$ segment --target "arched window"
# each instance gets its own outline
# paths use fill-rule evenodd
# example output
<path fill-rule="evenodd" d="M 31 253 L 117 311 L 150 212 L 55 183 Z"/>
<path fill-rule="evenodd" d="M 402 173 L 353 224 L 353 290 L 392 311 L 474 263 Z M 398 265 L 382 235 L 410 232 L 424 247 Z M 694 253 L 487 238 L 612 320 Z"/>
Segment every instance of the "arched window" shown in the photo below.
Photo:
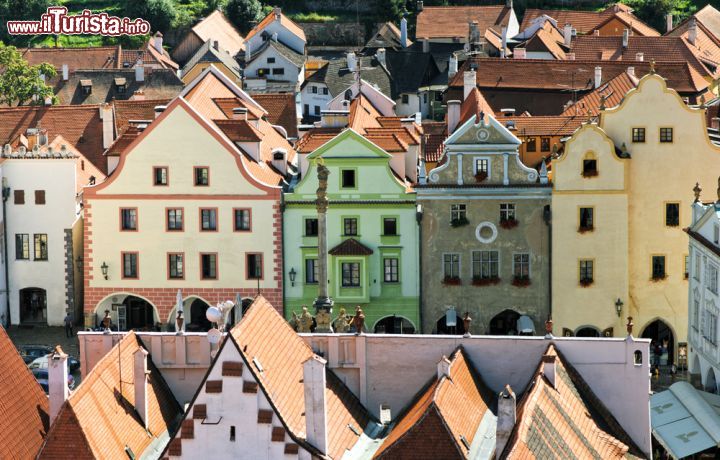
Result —
<path fill-rule="evenodd" d="M 585 154 L 582 161 L 582 176 L 587 178 L 588 177 L 594 177 L 598 175 L 598 162 L 597 157 L 594 153 L 590 151 Z"/>

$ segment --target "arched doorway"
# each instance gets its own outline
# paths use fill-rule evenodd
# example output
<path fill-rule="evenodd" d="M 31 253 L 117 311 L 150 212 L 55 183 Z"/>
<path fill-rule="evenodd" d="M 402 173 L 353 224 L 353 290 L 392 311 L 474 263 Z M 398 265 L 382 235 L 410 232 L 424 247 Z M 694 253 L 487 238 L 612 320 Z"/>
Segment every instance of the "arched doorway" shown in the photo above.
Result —
<path fill-rule="evenodd" d="M 669 366 L 673 364 L 675 348 L 674 335 L 668 324 L 661 320 L 657 319 L 646 326 L 641 335 L 642 338 L 651 339 L 650 352 L 652 357 L 651 362 L 651 366 Z"/>
<path fill-rule="evenodd" d="M 600 337 L 601 335 L 599 330 L 594 327 L 590 326 L 585 326 L 578 329 L 575 334 L 576 337 Z"/>
<path fill-rule="evenodd" d="M 198 298 L 196 298 L 190 306 L 190 321 L 186 327 L 186 331 L 191 332 L 208 332 L 212 327 L 212 325 L 206 316 L 206 311 L 211 306 L 203 300 Z"/>
<path fill-rule="evenodd" d="M 705 391 L 713 393 L 717 393 L 718 389 L 714 370 L 711 366 L 708 370 L 704 387 Z"/>
<path fill-rule="evenodd" d="M 155 329 L 154 312 L 153 306 L 147 300 L 134 296 L 129 296 L 124 299 L 122 305 L 125 309 L 125 321 L 123 322 L 119 312 L 118 323 L 120 330 L 150 331 Z"/>
<path fill-rule="evenodd" d="M 447 326 L 447 315 L 443 315 L 436 323 L 436 333 L 443 335 L 461 335 L 465 334 L 464 323 L 463 323 L 461 315 L 458 314 L 456 320 L 456 326 Z"/>
<path fill-rule="evenodd" d="M 40 288 L 30 287 L 19 290 L 20 310 L 20 322 L 26 324 L 30 323 L 47 324 L 47 300 L 46 291 Z"/>
<path fill-rule="evenodd" d="M 513 310 L 507 309 L 492 318 L 489 325 L 489 335 L 517 335 L 517 322 L 521 315 Z"/>
<path fill-rule="evenodd" d="M 383 318 L 376 322 L 374 329 L 374 333 L 397 334 L 415 334 L 415 328 L 409 320 L 403 317 L 394 315 Z"/>

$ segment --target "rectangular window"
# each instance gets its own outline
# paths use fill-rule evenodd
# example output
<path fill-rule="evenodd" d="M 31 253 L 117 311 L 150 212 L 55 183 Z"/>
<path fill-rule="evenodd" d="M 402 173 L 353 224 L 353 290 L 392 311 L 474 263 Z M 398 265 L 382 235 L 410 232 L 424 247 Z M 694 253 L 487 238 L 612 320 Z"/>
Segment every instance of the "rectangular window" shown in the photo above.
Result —
<path fill-rule="evenodd" d="M 632 128 L 632 142 L 635 143 L 644 143 L 645 141 L 645 128 Z"/>
<path fill-rule="evenodd" d="M 273 68 L 272 70 L 272 74 L 275 75 L 284 75 L 285 72 L 283 71 L 286 69 L 282 68 Z"/>
<path fill-rule="evenodd" d="M 459 278 L 460 274 L 460 255 L 455 253 L 450 254 L 443 254 L 443 274 L 445 278 Z"/>
<path fill-rule="evenodd" d="M 311 91 L 313 94 L 317 94 L 318 92 L 318 87 L 316 86 L 311 86 Z"/>
<path fill-rule="evenodd" d="M 168 167 L 153 167 L 153 184 L 156 186 L 164 186 L 168 185 Z"/>
<path fill-rule="evenodd" d="M 122 255 L 122 271 L 124 279 L 138 279 L 138 253 L 132 252 L 123 252 Z"/>
<path fill-rule="evenodd" d="M 665 264 L 665 256 L 652 256 L 652 279 L 662 279 L 666 277 Z"/>
<path fill-rule="evenodd" d="M 526 140 L 527 144 L 526 148 L 527 152 L 535 152 L 537 151 L 536 138 L 534 137 L 530 137 Z"/>
<path fill-rule="evenodd" d="M 679 225 L 680 203 L 666 203 L 665 208 L 665 225 L 674 227 Z"/>
<path fill-rule="evenodd" d="M 121 231 L 137 231 L 137 208 L 121 208 L 120 212 L 121 216 Z"/>
<path fill-rule="evenodd" d="M 483 173 L 488 174 L 489 170 L 489 160 L 487 159 L 476 159 L 475 162 L 475 173 Z"/>
<path fill-rule="evenodd" d="M 201 263 L 201 279 L 206 280 L 217 279 L 217 255 L 212 253 L 200 253 Z"/>
<path fill-rule="evenodd" d="M 401 103 L 404 104 L 408 104 L 409 102 L 409 95 L 407 94 L 402 94 L 401 97 Z"/>
<path fill-rule="evenodd" d="M 594 260 L 579 260 L 579 280 L 581 285 L 585 285 L 590 284 L 594 282 Z"/>
<path fill-rule="evenodd" d="M 597 160 L 593 159 L 584 159 L 583 162 L 583 176 L 593 176 L 597 175 L 598 170 L 597 169 Z"/>
<path fill-rule="evenodd" d="M 344 218 L 343 220 L 344 236 L 358 236 L 357 229 L 357 218 Z"/>
<path fill-rule="evenodd" d="M 14 193 L 14 204 L 18 205 L 22 205 L 26 203 L 25 202 L 24 190 L 15 190 Z"/>
<path fill-rule="evenodd" d="M 699 281 L 700 279 L 701 261 L 701 257 L 700 253 L 696 250 L 693 251 L 694 257 L 694 271 L 693 275 L 694 279 Z"/>
<path fill-rule="evenodd" d="M 15 238 L 16 260 L 29 260 L 30 257 L 29 252 L 30 252 L 29 245 L 29 234 L 16 234 Z"/>
<path fill-rule="evenodd" d="M 251 231 L 251 209 L 234 209 L 234 231 Z"/>
<path fill-rule="evenodd" d="M 394 236 L 398 235 L 397 226 L 397 218 L 383 218 L 383 236 Z"/>
<path fill-rule="evenodd" d="M 384 282 L 389 283 L 397 283 L 399 280 L 398 265 L 400 261 L 396 258 L 385 258 L 383 262 L 384 264 Z"/>
<path fill-rule="evenodd" d="M 511 203 L 500 203 L 500 221 L 512 221 L 516 219 L 516 209 L 515 204 Z"/>
<path fill-rule="evenodd" d="M 169 269 L 168 277 L 171 279 L 184 279 L 184 254 L 180 253 L 172 253 L 168 255 L 168 271 Z"/>
<path fill-rule="evenodd" d="M 685 255 L 684 258 L 684 279 L 688 279 L 689 278 L 690 262 L 690 257 L 689 255 Z"/>
<path fill-rule="evenodd" d="M 318 236 L 318 218 L 305 218 L 305 236 L 314 237 Z"/>
<path fill-rule="evenodd" d="M 513 259 L 513 274 L 515 279 L 529 279 L 530 271 L 530 263 L 529 254 L 525 253 L 519 254 L 514 254 Z"/>
<path fill-rule="evenodd" d="M 166 210 L 167 216 L 166 222 L 167 227 L 167 231 L 183 231 L 184 227 L 183 214 L 183 208 L 172 208 Z"/>
<path fill-rule="evenodd" d="M 472 271 L 473 279 L 479 279 L 483 280 L 492 279 L 499 279 L 499 251 L 472 251 Z"/>
<path fill-rule="evenodd" d="M 275 57 L 268 57 L 267 59 L 267 63 L 270 64 L 276 63 L 275 62 Z"/>
<path fill-rule="evenodd" d="M 305 259 L 305 280 L 306 284 L 317 284 L 319 275 L 318 270 L 318 266 L 317 259 Z"/>
<path fill-rule="evenodd" d="M 194 167 L 194 182 L 195 186 L 209 186 L 209 167 Z"/>
<path fill-rule="evenodd" d="M 328 95 L 329 93 L 329 92 L 327 87 L 323 87 L 322 90 L 322 94 L 324 95 Z"/>
<path fill-rule="evenodd" d="M 230 426 L 230 442 L 235 442 L 236 438 L 236 427 L 234 426 Z"/>
<path fill-rule="evenodd" d="M 263 279 L 263 261 L 262 254 L 258 253 L 247 253 L 246 256 L 246 279 Z"/>
<path fill-rule="evenodd" d="M 692 325 L 694 329 L 698 330 L 699 326 L 700 303 L 697 298 L 694 299 L 693 308 L 693 316 Z"/>
<path fill-rule="evenodd" d="M 341 170 L 341 188 L 356 188 L 356 171 L 351 169 Z"/>
<path fill-rule="evenodd" d="M 342 287 L 360 287 L 360 264 L 357 262 L 353 262 L 349 263 L 342 263 Z"/>
<path fill-rule="evenodd" d="M 594 209 L 590 207 L 581 207 L 579 211 L 579 231 L 586 231 L 594 229 Z"/>
<path fill-rule="evenodd" d="M 466 204 L 451 204 L 451 221 L 455 221 L 457 222 L 466 220 Z"/>
<path fill-rule="evenodd" d="M 35 190 L 35 204 L 38 205 L 45 205 L 46 203 L 46 195 L 45 190 Z"/>
<path fill-rule="evenodd" d="M 314 108 L 314 112 L 315 116 L 320 116 L 321 114 L 321 110 L 319 105 L 315 105 Z"/>
<path fill-rule="evenodd" d="M 34 260 L 48 260 L 48 241 L 47 234 L 34 234 Z"/>
<path fill-rule="evenodd" d="M 542 137 L 541 140 L 541 151 L 544 152 L 549 152 L 550 150 L 550 138 L 546 137 Z"/>
<path fill-rule="evenodd" d="M 213 208 L 200 208 L 201 227 L 201 231 L 217 231 L 217 209 Z"/>
<path fill-rule="evenodd" d="M 673 141 L 673 128 L 660 128 L 660 142 L 663 143 L 672 143 Z"/>
<path fill-rule="evenodd" d="M 706 339 L 713 345 L 717 343 L 717 329 L 718 317 L 714 312 L 707 311 L 707 318 L 706 325 L 707 329 L 705 335 Z"/>
<path fill-rule="evenodd" d="M 707 267 L 706 279 L 705 283 L 709 290 L 715 294 L 719 293 L 718 292 L 718 267 L 708 262 Z"/>

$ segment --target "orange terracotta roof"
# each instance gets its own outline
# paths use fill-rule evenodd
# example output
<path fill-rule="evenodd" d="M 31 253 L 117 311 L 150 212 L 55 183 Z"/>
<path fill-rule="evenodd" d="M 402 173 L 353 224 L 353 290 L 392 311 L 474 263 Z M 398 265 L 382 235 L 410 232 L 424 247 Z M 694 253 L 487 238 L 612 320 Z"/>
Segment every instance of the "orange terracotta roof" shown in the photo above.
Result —
<path fill-rule="evenodd" d="M 108 148 L 105 153 L 106 156 L 120 156 L 141 133 L 141 130 L 135 125 L 129 125 L 113 142 Z"/>
<path fill-rule="evenodd" d="M 400 417 L 376 453 L 374 458 L 404 458 L 403 453 L 412 452 L 422 452 L 425 458 L 469 458 L 469 448 L 465 446 L 465 442 L 471 445 L 477 433 L 480 423 L 493 404 L 494 396 L 478 374 L 465 354 L 462 348 L 458 348 L 450 358 L 449 377 L 433 378 L 430 384 Z"/>
<path fill-rule="evenodd" d="M 482 112 L 488 114 L 493 114 L 494 112 L 483 96 L 481 92 L 475 87 L 461 104 L 460 112 L 460 119 L 458 125 L 458 127 L 464 123 L 473 116 Z"/>
<path fill-rule="evenodd" d="M 620 11 L 609 17 L 606 20 L 601 22 L 597 27 L 599 29 L 614 18 L 619 20 L 625 24 L 634 34 L 651 37 L 659 37 L 661 34 L 656 30 L 640 20 L 638 17 L 627 11 Z"/>
<path fill-rule="evenodd" d="M 219 47 L 234 56 L 244 48 L 244 39 L 226 17 L 220 10 L 216 10 L 198 23 L 191 29 L 198 37 L 203 44 L 209 40 L 218 41 Z"/>
<path fill-rule="evenodd" d="M 249 120 L 257 120 L 263 116 L 263 112 L 251 104 L 247 104 L 241 99 L 237 97 L 232 97 L 228 98 L 213 98 L 214 102 L 223 113 L 226 118 L 233 118 L 233 108 L 244 108 L 248 109 L 247 115 Z"/>
<path fill-rule="evenodd" d="M 230 333 L 247 363 L 252 363 L 255 359 L 262 364 L 263 372 L 257 372 L 252 364 L 248 365 L 276 412 L 294 438 L 301 441 L 305 440 L 305 402 L 303 378 L 303 363 L 314 355 L 313 351 L 293 330 L 287 322 L 265 298 L 258 295 L 239 324 L 232 329 Z M 327 412 L 328 454 L 330 458 L 339 458 L 358 441 L 359 437 L 352 429 L 361 433 L 372 419 L 359 401 L 335 375 L 331 370 L 327 370 L 327 385 L 326 390 Z"/>
<path fill-rule="evenodd" d="M 582 115 L 578 116 L 562 115 L 564 116 L 514 116 L 510 117 L 498 116 L 496 120 L 506 126 L 510 123 L 514 124 L 512 131 L 515 135 L 520 137 L 531 136 L 569 136 L 588 118 Z"/>
<path fill-rule="evenodd" d="M 576 103 L 565 110 L 561 115 L 570 116 L 587 117 L 588 111 L 595 117 L 599 114 L 602 98 L 605 98 L 605 105 L 607 108 L 618 106 L 629 90 L 636 87 L 639 79 L 624 72 L 579 99 Z"/>
<path fill-rule="evenodd" d="M 523 397 L 518 403 L 516 424 L 504 452 L 504 458 L 511 459 L 583 458 L 617 459 L 626 458 L 632 446 L 631 455 L 636 455 L 637 449 L 631 442 L 628 436 L 598 398 L 593 393 L 574 368 L 568 364 L 556 350 L 554 346 L 550 344 L 542 360 L 554 360 L 555 370 L 554 386 L 544 375 L 546 363 L 541 362 Z M 548 423 L 552 424 L 553 431 L 558 434 L 552 436 L 547 427 Z"/>
<path fill-rule="evenodd" d="M 290 19 L 284 14 L 281 11 L 280 16 L 280 21 L 281 25 L 299 37 L 304 41 L 306 41 L 306 37 L 303 29 L 296 23 Z M 260 33 L 271 23 L 276 20 L 275 13 L 276 12 L 272 11 L 246 35 L 245 41 L 256 35 Z"/>
<path fill-rule="evenodd" d="M 539 29 L 534 36 L 528 41 L 532 42 L 533 38 L 538 40 L 556 59 L 566 59 L 566 53 L 564 49 L 561 45 L 564 41 L 562 36 L 552 24 L 547 20 L 543 28 Z"/>
<path fill-rule="evenodd" d="M 124 132 L 128 127 L 130 120 L 153 120 L 155 117 L 155 107 L 161 105 L 167 105 L 171 99 L 152 99 L 150 100 L 117 100 L 113 101 L 114 116 L 116 133 L 120 134 Z"/>
<path fill-rule="evenodd" d="M 70 71 L 78 69 L 113 69 L 122 67 L 121 50 L 121 46 L 110 46 L 108 47 L 61 48 L 29 48 L 21 51 L 24 59 L 31 65 L 37 65 L 45 62 L 53 65 L 57 70 L 61 70 L 63 64 L 67 64 Z"/>
<path fill-rule="evenodd" d="M 458 37 L 465 40 L 469 35 L 469 21 L 478 21 L 480 34 L 484 35 L 486 30 L 492 28 L 500 32 L 501 27 L 508 25 L 510 8 L 503 5 L 494 5 L 490 6 L 448 6 L 426 7 L 417 15 L 416 38 L 453 38 Z"/>
<path fill-rule="evenodd" d="M 0 327 L 0 392 L 0 405 L 2 416 L 0 420 L 0 458 L 15 459 L 30 459 L 35 458 L 43 443 L 44 438 L 48 431 L 49 419 L 49 408 L 48 399 L 37 381 L 24 362 L 4 328 Z"/>
<path fill-rule="evenodd" d="M 232 142 L 260 142 L 264 136 L 258 129 L 254 127 L 250 121 L 241 119 L 231 119 L 227 120 L 212 120 L 228 137 Z"/>
<path fill-rule="evenodd" d="M 361 134 L 364 134 L 366 128 L 373 127 L 381 127 L 377 119 L 382 115 L 363 94 L 361 94 L 350 102 L 349 127 Z"/>
<path fill-rule="evenodd" d="M 330 140 L 334 138 L 337 134 L 341 133 L 344 128 L 313 128 L 296 143 L 295 147 L 298 153 L 310 153 L 312 152 Z"/>
<path fill-rule="evenodd" d="M 418 134 L 413 128 L 412 130 L 401 126 L 396 128 L 389 128 L 385 127 L 379 128 L 366 128 L 366 136 L 379 135 L 393 135 L 398 137 L 404 144 L 411 145 L 420 145 L 420 139 Z"/>
<path fill-rule="evenodd" d="M 290 93 L 269 93 L 265 94 L 256 94 L 252 98 L 267 111 L 267 120 L 272 124 L 282 126 L 287 132 L 289 137 L 298 138 L 297 126 L 298 121 L 294 94 Z"/>
<path fill-rule="evenodd" d="M 631 13 L 630 9 L 624 5 L 618 3 L 610 6 L 602 11 L 559 10 L 545 9 L 536 9 L 530 8 L 526 9 L 520 27 L 521 31 L 529 27 L 532 21 L 539 16 L 546 15 L 556 20 L 559 28 L 563 28 L 565 24 L 571 24 L 576 29 L 578 34 L 587 34 L 591 33 L 605 23 L 615 18 L 631 27 L 634 33 L 640 35 L 655 36 L 659 36 L 660 34 Z"/>
<path fill-rule="evenodd" d="M 144 427 L 135 410 L 134 367 L 134 353 L 144 348 L 140 339 L 131 331 L 101 359 L 67 400 L 50 430 L 45 444 L 40 453 L 40 458 L 65 459 L 124 458 L 128 447 L 139 459 L 148 447 L 165 433 L 172 432 L 182 416 L 182 409 L 174 397 L 160 373 L 148 356 L 149 373 L 147 387 L 148 417 L 148 431 Z"/>
<path fill-rule="evenodd" d="M 154 47 L 152 43 L 154 38 L 150 38 L 144 46 L 145 55 L 143 57 L 145 61 L 153 62 L 157 63 L 164 68 L 171 68 L 177 70 L 180 68 L 178 63 L 177 63 L 172 59 L 167 51 L 163 49 L 161 52 Z M 160 32 L 157 32 L 158 35 Z"/>
<path fill-rule="evenodd" d="M 685 21 L 666 36 L 682 37 L 690 50 L 694 52 L 699 60 L 710 63 L 717 67 L 717 64 L 720 63 L 720 38 L 716 37 L 703 23 L 697 21 L 697 32 L 695 45 L 690 44 L 688 40 L 689 28 L 689 22 Z"/>
<path fill-rule="evenodd" d="M 446 122 L 429 122 L 423 121 L 423 127 L 426 134 L 425 145 L 425 149 L 424 153 L 426 162 L 438 162 L 442 154 L 443 142 L 447 136 L 447 126 Z"/>

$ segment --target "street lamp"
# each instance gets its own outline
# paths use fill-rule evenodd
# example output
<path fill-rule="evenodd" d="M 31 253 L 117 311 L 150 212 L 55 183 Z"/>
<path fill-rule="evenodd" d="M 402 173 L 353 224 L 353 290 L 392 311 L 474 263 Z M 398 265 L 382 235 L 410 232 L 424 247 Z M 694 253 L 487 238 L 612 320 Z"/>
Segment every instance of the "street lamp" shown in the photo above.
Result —
<path fill-rule="evenodd" d="M 621 300 L 622 299 L 618 298 L 615 303 L 616 312 L 618 316 L 619 317 L 620 317 L 622 312 L 622 308 L 624 304 Z"/>
<path fill-rule="evenodd" d="M 104 260 L 103 262 L 100 268 L 101 268 L 102 276 L 103 274 L 105 280 L 108 280 L 108 271 L 109 267 Z"/>
<path fill-rule="evenodd" d="M 292 267 L 289 272 L 289 278 L 291 282 L 291 284 L 294 288 L 294 284 L 296 277 L 297 272 L 295 271 L 294 267 Z"/>

